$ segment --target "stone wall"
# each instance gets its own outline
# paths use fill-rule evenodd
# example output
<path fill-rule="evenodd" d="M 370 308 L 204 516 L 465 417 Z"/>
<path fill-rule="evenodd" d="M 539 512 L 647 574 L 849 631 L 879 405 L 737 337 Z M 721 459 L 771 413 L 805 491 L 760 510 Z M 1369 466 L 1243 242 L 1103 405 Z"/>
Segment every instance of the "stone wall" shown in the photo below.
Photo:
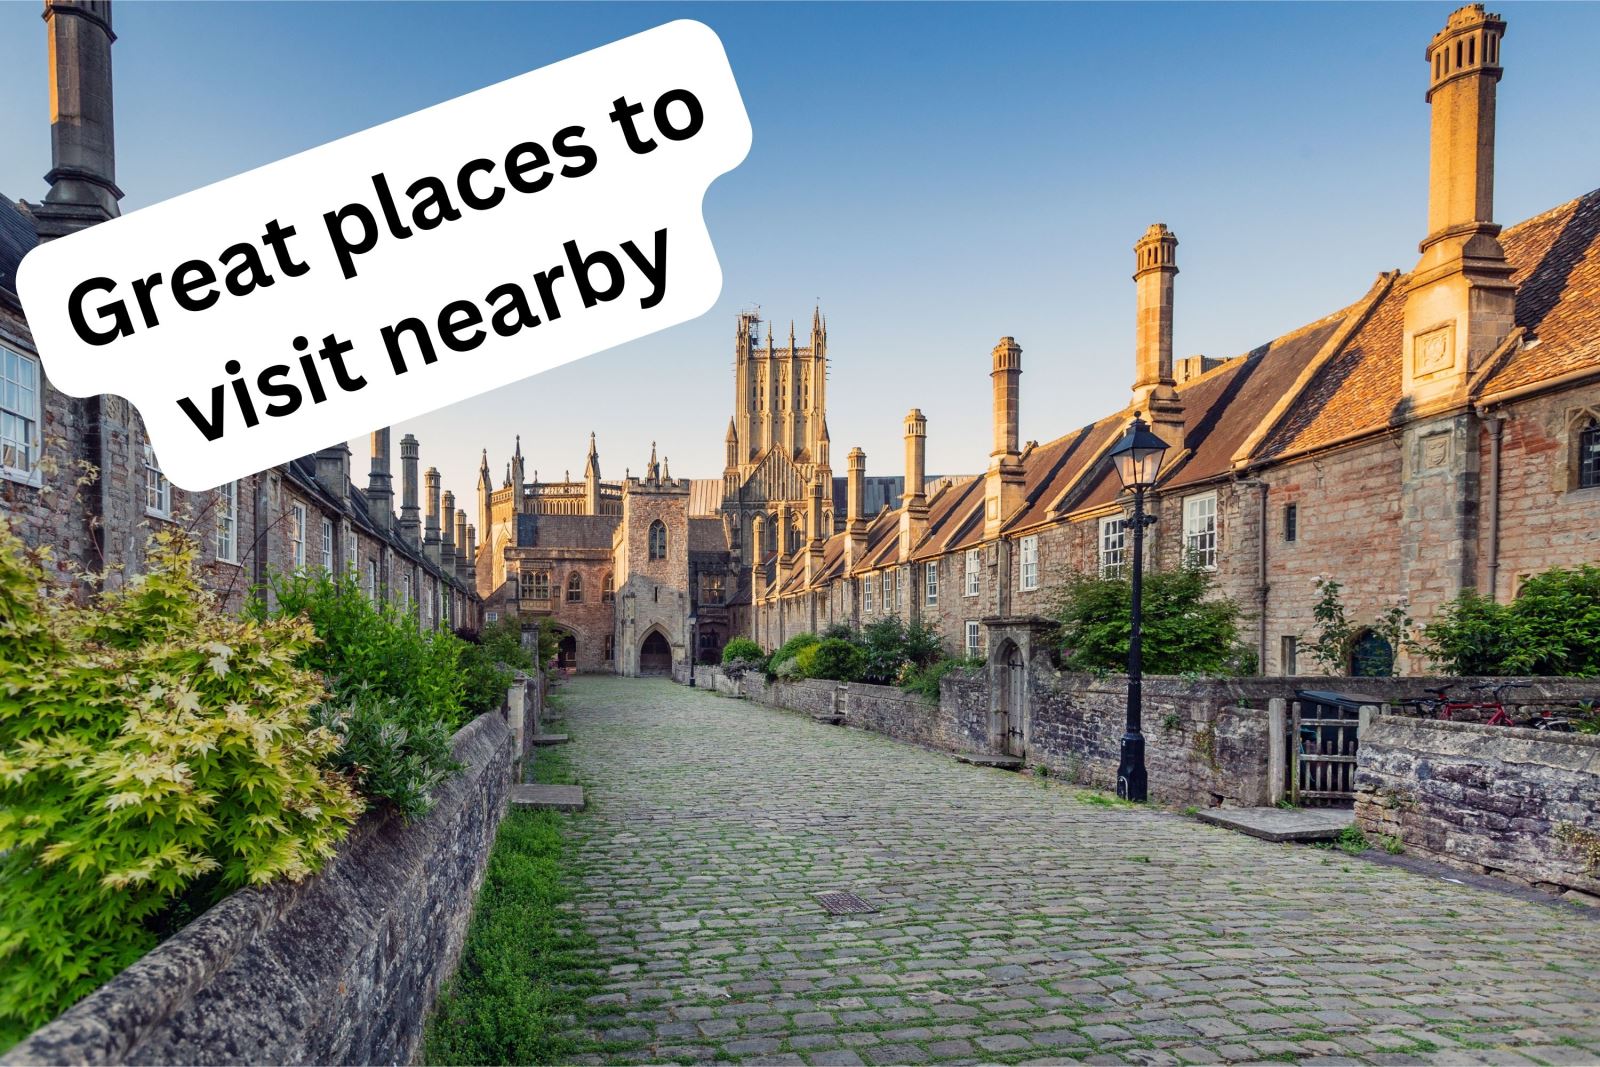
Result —
<path fill-rule="evenodd" d="M 1600 895 L 1600 738 L 1387 715 L 1375 717 L 1362 736 L 1356 774 L 1356 817 L 1364 832 L 1399 837 L 1407 852 L 1477 872 L 1506 875 L 1543 888 Z"/>
<path fill-rule="evenodd" d="M 482 715 L 455 735 L 455 753 L 465 770 L 438 789 L 436 807 L 428 817 L 408 826 L 390 811 L 364 817 L 323 872 L 302 882 L 233 893 L 97 991 L 0 1058 L 3 1064 L 158 1062 L 163 1063 L 408 1063 L 413 1059 L 440 982 L 453 972 L 511 782 L 513 736 L 503 714 Z"/>

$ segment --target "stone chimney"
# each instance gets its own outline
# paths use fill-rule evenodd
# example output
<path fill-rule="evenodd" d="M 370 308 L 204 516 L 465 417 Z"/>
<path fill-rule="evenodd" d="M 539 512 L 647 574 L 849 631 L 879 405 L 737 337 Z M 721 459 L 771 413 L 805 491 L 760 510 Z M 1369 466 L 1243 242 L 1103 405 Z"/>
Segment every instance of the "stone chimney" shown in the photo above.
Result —
<path fill-rule="evenodd" d="M 477 547 L 476 528 L 472 523 L 465 526 L 467 572 L 466 579 L 468 584 L 475 585 L 476 581 Z"/>
<path fill-rule="evenodd" d="M 381 531 L 388 532 L 393 528 L 394 521 L 391 464 L 391 431 L 389 427 L 385 427 L 370 434 L 371 464 L 366 495 L 369 518 Z"/>
<path fill-rule="evenodd" d="M 905 418 L 906 472 L 905 491 L 902 503 L 899 534 L 899 559 L 907 561 L 912 550 L 925 534 L 928 520 L 928 508 L 925 486 L 926 419 L 919 409 L 913 408 Z"/>
<path fill-rule="evenodd" d="M 441 546 L 439 513 L 440 509 L 440 474 L 436 468 L 430 467 L 424 473 L 425 498 L 424 539 L 423 543 L 426 556 L 435 563 L 440 562 Z"/>
<path fill-rule="evenodd" d="M 114 123 L 111 47 L 116 37 L 112 29 L 110 0 L 46 0 L 43 16 L 47 25 L 51 95 L 52 170 L 44 177 L 51 186 L 43 202 L 32 209 L 40 240 L 58 237 L 118 216 L 121 191 L 115 184 Z"/>
<path fill-rule="evenodd" d="M 470 569 L 473 561 L 468 549 L 468 542 L 467 533 L 468 527 L 466 511 L 458 508 L 455 512 L 455 531 L 454 544 L 457 550 L 456 559 L 456 575 L 462 582 L 469 582 Z"/>
<path fill-rule="evenodd" d="M 1175 387 L 1173 336 L 1177 237 L 1160 222 L 1152 224 L 1134 246 L 1136 267 L 1133 277 L 1136 283 L 1136 378 L 1133 389 L 1132 409 L 1147 413 L 1152 430 L 1175 450 L 1183 448 L 1185 436 L 1182 404 Z"/>
<path fill-rule="evenodd" d="M 447 576 L 454 574 L 456 559 L 454 525 L 454 518 L 456 511 L 454 494 L 450 491 L 443 491 L 442 502 L 439 519 L 440 523 L 440 542 L 439 563 Z"/>
<path fill-rule="evenodd" d="M 867 523 L 865 515 L 865 484 L 866 454 L 858 447 L 854 447 L 847 457 L 847 508 L 845 562 L 847 571 L 865 556 L 867 544 Z"/>
<path fill-rule="evenodd" d="M 1431 106 L 1430 176 L 1427 235 L 1420 244 L 1421 258 L 1408 283 L 1404 321 L 1403 391 L 1414 408 L 1452 399 L 1513 329 L 1515 291 L 1493 216 L 1493 183 L 1496 98 L 1505 22 L 1478 3 L 1454 11 L 1426 50 L 1431 82 L 1425 98 Z"/>
<path fill-rule="evenodd" d="M 349 501 L 350 467 L 351 452 L 348 445 L 342 443 L 319 451 L 315 455 L 315 476 L 320 487 L 342 505 Z"/>
<path fill-rule="evenodd" d="M 994 444 L 985 486 L 985 539 L 998 536 L 1001 525 L 1023 500 L 1023 470 L 1020 462 L 1019 427 L 1021 348 L 1011 336 L 1000 338 L 992 353 Z"/>
<path fill-rule="evenodd" d="M 405 542 L 413 547 L 420 546 L 418 492 L 419 443 L 415 437 L 408 433 L 402 437 L 400 447 L 402 471 L 402 501 L 398 526 L 400 535 Z"/>

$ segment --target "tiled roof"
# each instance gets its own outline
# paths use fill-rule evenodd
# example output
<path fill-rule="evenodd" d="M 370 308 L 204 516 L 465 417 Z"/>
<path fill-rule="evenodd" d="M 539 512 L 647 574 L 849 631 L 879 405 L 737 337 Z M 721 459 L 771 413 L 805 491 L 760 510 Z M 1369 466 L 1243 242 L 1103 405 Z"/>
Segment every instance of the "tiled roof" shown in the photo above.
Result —
<path fill-rule="evenodd" d="M 14 297 L 16 293 L 16 273 L 21 260 L 38 242 L 36 231 L 32 221 L 18 206 L 0 195 L 0 290 Z"/>
<path fill-rule="evenodd" d="M 613 532 L 620 521 L 620 515 L 553 515 L 521 513 L 518 517 L 518 546 L 605 550 L 609 552 L 613 546 Z"/>
<path fill-rule="evenodd" d="M 1510 261 L 1518 268 L 1512 279 L 1519 285 L 1515 320 L 1539 343 L 1523 346 L 1485 382 L 1478 395 L 1485 396 L 1547 380 L 1581 369 L 1600 367 L 1600 193 L 1599 189 L 1506 231 L 1501 238 Z"/>
<path fill-rule="evenodd" d="M 704 517 L 696 515 L 691 511 L 688 521 L 689 552 L 726 552 L 730 550 L 726 528 L 720 517 Z"/>
<path fill-rule="evenodd" d="M 693 517 L 720 517 L 724 490 L 723 480 L 719 478 L 713 479 L 691 479 L 689 506 L 688 514 Z"/>

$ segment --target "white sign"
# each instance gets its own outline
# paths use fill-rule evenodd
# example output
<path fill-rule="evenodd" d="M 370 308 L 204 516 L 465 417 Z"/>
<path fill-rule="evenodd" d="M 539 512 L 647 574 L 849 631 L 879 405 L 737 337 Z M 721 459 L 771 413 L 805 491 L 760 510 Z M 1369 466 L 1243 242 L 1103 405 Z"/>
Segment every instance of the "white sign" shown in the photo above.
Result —
<path fill-rule="evenodd" d="M 743 161 L 751 142 L 751 127 L 720 39 L 701 23 L 679 20 L 43 245 L 23 259 L 17 287 L 52 384 L 73 395 L 121 394 L 138 406 L 167 477 L 186 490 L 208 488 L 694 318 L 709 310 L 721 292 L 721 271 L 700 210 L 709 183 Z"/>

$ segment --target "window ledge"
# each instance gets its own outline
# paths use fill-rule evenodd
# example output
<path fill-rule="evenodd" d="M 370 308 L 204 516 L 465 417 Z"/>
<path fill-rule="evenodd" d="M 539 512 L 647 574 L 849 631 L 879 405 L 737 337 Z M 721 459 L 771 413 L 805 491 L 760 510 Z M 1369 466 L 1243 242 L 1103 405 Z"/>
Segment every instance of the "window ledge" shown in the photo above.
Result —
<path fill-rule="evenodd" d="M 41 488 L 43 480 L 41 471 L 37 468 L 30 472 L 25 472 L 18 469 L 0 467 L 0 480 L 8 481 L 32 488 Z"/>

